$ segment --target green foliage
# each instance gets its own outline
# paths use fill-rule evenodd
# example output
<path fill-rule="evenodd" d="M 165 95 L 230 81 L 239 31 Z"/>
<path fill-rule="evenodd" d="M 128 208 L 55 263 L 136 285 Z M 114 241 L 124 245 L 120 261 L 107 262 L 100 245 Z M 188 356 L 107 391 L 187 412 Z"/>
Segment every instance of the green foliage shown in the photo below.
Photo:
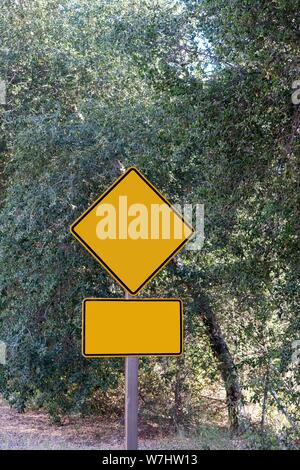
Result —
<path fill-rule="evenodd" d="M 271 394 L 274 390 L 295 421 L 299 420 L 299 370 L 290 364 L 291 342 L 299 337 L 299 244 L 297 233 L 299 226 L 299 109 L 291 104 L 291 83 L 299 76 L 299 13 L 290 1 L 256 2 L 245 1 L 146 1 L 54 0 L 18 1 L 4 0 L 0 7 L 0 76 L 8 82 L 8 103 L 0 110 L 3 168 L 1 187 L 6 187 L 1 214 L 1 338 L 8 343 L 9 362 L 0 372 L 1 390 L 21 411 L 32 401 L 47 408 L 53 416 L 72 410 L 85 412 L 95 409 L 94 400 L 105 400 L 122 383 L 123 365 L 121 360 L 87 360 L 80 357 L 81 301 L 86 296 L 121 296 L 121 290 L 70 235 L 68 226 L 119 174 L 119 165 L 136 165 L 174 202 L 205 203 L 205 244 L 201 252 L 186 251 L 179 257 L 184 269 L 179 273 L 169 266 L 149 286 L 143 295 L 182 296 L 186 306 L 186 353 L 183 364 L 173 359 L 142 360 L 141 389 L 145 397 L 145 413 L 163 410 L 170 421 L 180 419 L 187 422 L 197 408 L 201 390 L 210 384 L 219 384 L 219 376 L 198 311 L 197 299 L 202 292 L 209 299 L 238 366 L 246 402 L 262 403 L 266 374 L 270 367 L 269 408 L 279 408 Z M 181 401 L 176 404 L 175 389 L 180 390 Z M 166 393 L 158 399 L 158 386 Z M 180 364 L 186 373 L 180 375 Z"/>

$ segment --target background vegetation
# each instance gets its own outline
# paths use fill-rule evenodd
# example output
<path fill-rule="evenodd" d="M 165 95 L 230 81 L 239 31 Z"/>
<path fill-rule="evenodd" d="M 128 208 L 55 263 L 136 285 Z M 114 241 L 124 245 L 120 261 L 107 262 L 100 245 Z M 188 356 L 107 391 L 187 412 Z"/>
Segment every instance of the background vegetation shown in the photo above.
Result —
<path fill-rule="evenodd" d="M 299 38 L 300 14 L 297 3 L 287 0 L 181 1 L 159 0 L 2 0 L 0 7 L 0 77 L 7 82 L 7 104 L 0 107 L 1 205 L 1 339 L 8 343 L 8 363 L 0 369 L 0 393 L 21 411 L 32 405 L 45 408 L 56 422 L 66 413 L 122 413 L 123 359 L 87 360 L 81 357 L 81 300 L 88 296 L 110 297 L 123 295 L 122 291 L 71 236 L 68 227 L 97 196 L 120 175 L 122 167 L 137 166 L 173 203 L 188 202 L 205 204 L 205 243 L 202 251 L 184 251 L 143 291 L 143 296 L 181 296 L 185 305 L 185 354 L 181 359 L 162 358 L 142 359 L 140 364 L 141 412 L 146 420 L 154 418 L 176 428 L 197 428 L 205 407 L 220 413 L 213 402 L 220 398 L 226 402 L 231 430 L 250 433 L 257 427 L 255 446 L 295 448 L 299 442 L 299 365 L 292 364 L 292 344 L 299 336 L 299 107 L 291 103 L 292 82 L 300 77 Z"/>

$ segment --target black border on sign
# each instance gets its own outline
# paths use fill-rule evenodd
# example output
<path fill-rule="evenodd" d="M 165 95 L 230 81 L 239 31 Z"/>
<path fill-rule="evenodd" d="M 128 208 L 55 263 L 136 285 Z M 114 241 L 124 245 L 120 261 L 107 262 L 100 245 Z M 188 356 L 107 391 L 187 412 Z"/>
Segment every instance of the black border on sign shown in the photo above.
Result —
<path fill-rule="evenodd" d="M 117 357 L 140 356 L 138 357 L 147 356 L 178 356 L 182 355 L 183 351 L 183 304 L 181 299 L 159 298 L 143 298 L 135 299 L 113 298 L 85 298 L 82 303 L 82 352 L 83 356 L 87 358 L 106 357 Z M 86 346 L 85 342 L 86 332 L 86 310 L 85 306 L 88 301 L 99 302 L 145 302 L 149 301 L 154 302 L 179 302 L 180 308 L 180 351 L 177 353 L 122 353 L 114 354 L 116 353 L 98 354 L 87 354 L 85 351 Z"/>
<path fill-rule="evenodd" d="M 184 218 L 170 203 L 135 167 L 130 167 L 127 171 L 110 186 L 75 222 L 70 226 L 70 231 L 75 237 L 90 253 L 112 276 L 122 287 L 132 295 L 137 295 L 140 290 L 167 264 L 176 253 L 180 251 L 183 247 L 195 234 L 195 230 Z M 105 197 L 133 170 L 160 198 L 164 203 L 168 205 L 175 214 L 189 227 L 192 232 L 189 237 L 185 238 L 182 243 L 178 246 L 148 278 L 133 292 L 111 269 L 84 240 L 76 232 L 76 227 L 87 214 Z"/>

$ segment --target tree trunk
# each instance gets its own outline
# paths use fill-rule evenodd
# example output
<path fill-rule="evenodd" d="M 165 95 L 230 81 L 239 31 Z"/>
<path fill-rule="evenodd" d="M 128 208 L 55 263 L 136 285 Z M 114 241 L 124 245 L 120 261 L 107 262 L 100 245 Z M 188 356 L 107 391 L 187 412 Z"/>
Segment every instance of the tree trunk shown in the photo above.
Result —
<path fill-rule="evenodd" d="M 263 400 L 262 408 L 261 425 L 261 433 L 263 436 L 264 432 L 267 418 L 267 410 L 268 400 L 269 388 L 270 368 L 270 360 L 267 365 L 267 367 L 265 375 L 264 387 Z"/>
<path fill-rule="evenodd" d="M 175 379 L 174 390 L 174 426 L 177 431 L 179 427 L 182 422 L 183 405 L 182 400 L 182 388 L 183 382 L 182 369 L 184 366 L 183 360 L 179 359 L 177 363 L 177 367 Z"/>
<path fill-rule="evenodd" d="M 200 314 L 205 326 L 210 342 L 212 350 L 219 363 L 219 367 L 226 391 L 226 399 L 231 430 L 236 433 L 242 430 L 241 420 L 242 418 L 242 394 L 237 370 L 233 359 L 222 333 L 216 317 L 211 308 L 207 300 L 204 296 L 201 296 L 200 305 Z"/>
<path fill-rule="evenodd" d="M 175 273 L 180 276 L 182 281 L 189 290 L 195 301 L 200 312 L 201 318 L 204 323 L 213 353 L 217 359 L 221 376 L 223 380 L 226 392 L 226 400 L 228 412 L 231 431 L 237 433 L 243 431 L 242 421 L 243 413 L 242 396 L 238 373 L 232 356 L 224 338 L 219 324 L 217 318 L 212 309 L 208 297 L 202 292 L 199 293 L 196 276 L 187 269 L 178 265 L 174 259 L 171 265 Z"/>

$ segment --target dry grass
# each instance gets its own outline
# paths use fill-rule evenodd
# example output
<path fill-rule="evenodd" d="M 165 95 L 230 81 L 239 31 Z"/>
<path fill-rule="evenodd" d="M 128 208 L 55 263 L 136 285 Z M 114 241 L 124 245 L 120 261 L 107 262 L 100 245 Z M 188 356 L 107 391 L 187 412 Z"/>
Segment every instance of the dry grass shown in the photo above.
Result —
<path fill-rule="evenodd" d="M 4 401 L 0 401 L 1 428 L 0 433 L 0 449 L 92 449 L 101 450 L 124 449 L 124 424 L 119 420 L 104 420 L 98 417 L 81 418 L 73 416 L 65 419 L 63 425 L 59 426 L 50 424 L 46 414 L 38 411 L 32 411 L 21 414 L 11 408 Z M 211 426 L 207 425 L 199 428 L 198 433 L 193 437 L 188 437 L 181 432 L 176 435 L 168 435 L 160 433 L 158 426 L 140 423 L 139 432 L 139 449 L 163 449 L 167 450 L 178 449 L 239 449 L 243 447 L 242 442 L 231 439 L 227 429 L 219 426 Z"/>

